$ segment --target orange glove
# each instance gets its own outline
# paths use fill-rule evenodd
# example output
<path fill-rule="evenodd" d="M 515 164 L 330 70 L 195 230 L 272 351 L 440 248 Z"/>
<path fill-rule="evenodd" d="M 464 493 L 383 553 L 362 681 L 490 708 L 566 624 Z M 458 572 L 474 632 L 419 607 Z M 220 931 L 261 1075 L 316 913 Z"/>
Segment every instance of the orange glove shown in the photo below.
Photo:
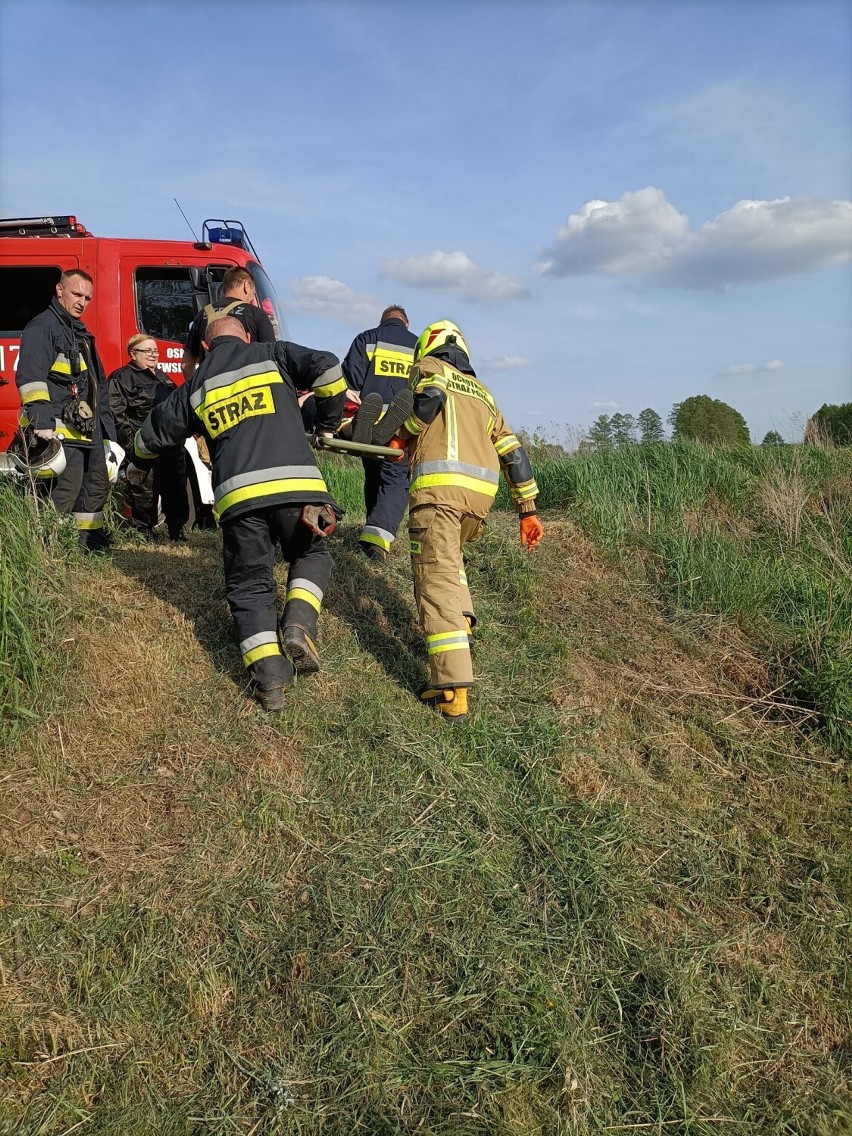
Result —
<path fill-rule="evenodd" d="M 400 451 L 395 456 L 388 456 L 387 461 L 398 462 L 405 456 L 406 450 L 406 444 L 398 435 L 394 435 L 387 444 L 389 448 Z"/>
<path fill-rule="evenodd" d="M 538 545 L 542 538 L 544 533 L 544 529 L 537 515 L 533 513 L 520 516 L 520 542 L 523 548 L 530 551 Z"/>

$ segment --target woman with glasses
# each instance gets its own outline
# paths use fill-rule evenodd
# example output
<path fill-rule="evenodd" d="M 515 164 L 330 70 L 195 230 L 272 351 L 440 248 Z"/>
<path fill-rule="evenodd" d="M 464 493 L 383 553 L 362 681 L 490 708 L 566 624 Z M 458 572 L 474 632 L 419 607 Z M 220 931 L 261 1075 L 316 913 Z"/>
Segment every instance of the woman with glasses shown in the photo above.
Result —
<path fill-rule="evenodd" d="M 176 385 L 170 377 L 158 368 L 159 350 L 154 339 L 146 334 L 137 334 L 128 339 L 127 348 L 130 362 L 109 375 L 110 404 L 116 424 L 117 439 L 128 455 L 132 454 L 134 436 L 154 405 L 169 396 Z M 189 516 L 184 448 L 178 447 L 163 452 L 140 485 L 131 485 L 125 481 L 125 516 L 151 540 L 159 522 L 161 505 L 170 539 L 179 542 L 185 542 L 184 528 Z"/>

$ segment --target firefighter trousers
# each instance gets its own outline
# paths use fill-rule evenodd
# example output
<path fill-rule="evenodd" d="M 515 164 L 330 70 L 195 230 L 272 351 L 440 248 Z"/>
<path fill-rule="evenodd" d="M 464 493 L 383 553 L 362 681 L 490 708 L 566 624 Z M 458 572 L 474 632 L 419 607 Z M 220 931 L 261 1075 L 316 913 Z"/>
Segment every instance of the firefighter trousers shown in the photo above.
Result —
<path fill-rule="evenodd" d="M 45 484 L 44 490 L 60 513 L 71 515 L 76 524 L 81 545 L 88 551 L 95 551 L 107 547 L 108 541 L 104 531 L 104 509 L 109 493 L 109 481 L 104 446 L 101 437 L 97 436 L 89 446 L 75 446 L 64 443 L 66 467 L 62 474 Z"/>
<path fill-rule="evenodd" d="M 289 685 L 294 673 L 292 663 L 281 650 L 277 609 L 278 594 L 273 572 L 276 544 L 280 544 L 284 558 L 289 564 L 287 591 L 280 622 L 282 629 L 293 624 L 302 627 L 312 639 L 316 639 L 318 617 L 323 597 L 331 578 L 334 563 L 323 538 L 316 535 L 301 520 L 302 505 L 266 507 L 222 522 L 224 575 L 227 601 L 233 618 L 241 655 L 251 677 L 262 687 Z"/>
<path fill-rule="evenodd" d="M 187 494 L 186 463 L 186 450 L 182 447 L 172 447 L 162 452 L 151 469 L 147 471 L 141 484 L 136 486 L 125 481 L 125 506 L 133 523 L 147 529 L 154 529 L 159 522 L 160 502 L 170 534 L 182 530 L 189 518 L 189 502 Z"/>
<path fill-rule="evenodd" d="M 401 461 L 380 461 L 364 458 L 364 495 L 366 511 L 365 525 L 359 538 L 361 542 L 376 545 L 385 551 L 389 552 L 404 514 L 408 499 L 409 477 L 407 454 Z"/>
<path fill-rule="evenodd" d="M 485 526 L 485 519 L 448 506 L 423 504 L 409 510 L 409 530 L 415 597 L 421 624 L 426 640 L 431 686 L 438 689 L 470 686 L 473 680 L 469 633 L 475 617 L 463 561 L 463 547 L 480 536 Z"/>

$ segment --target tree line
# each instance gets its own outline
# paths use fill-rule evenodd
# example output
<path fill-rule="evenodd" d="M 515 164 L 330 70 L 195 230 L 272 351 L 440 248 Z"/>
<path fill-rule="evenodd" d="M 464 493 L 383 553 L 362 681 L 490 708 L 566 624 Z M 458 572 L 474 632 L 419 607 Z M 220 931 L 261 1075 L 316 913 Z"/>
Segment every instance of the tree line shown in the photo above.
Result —
<path fill-rule="evenodd" d="M 675 404 L 667 418 L 672 440 L 688 439 L 711 444 L 749 444 L 752 439 L 743 415 L 723 401 L 700 394 Z M 601 414 L 591 425 L 579 448 L 598 449 L 616 448 L 628 444 L 653 444 L 668 440 L 662 418 L 655 410 L 646 407 L 637 416 L 627 413 Z M 841 446 L 852 446 L 852 402 L 840 405 L 824 405 L 809 419 L 805 432 L 805 442 L 811 442 L 822 439 Z M 786 444 L 784 439 L 776 430 L 769 430 L 759 444 L 767 446 Z"/>

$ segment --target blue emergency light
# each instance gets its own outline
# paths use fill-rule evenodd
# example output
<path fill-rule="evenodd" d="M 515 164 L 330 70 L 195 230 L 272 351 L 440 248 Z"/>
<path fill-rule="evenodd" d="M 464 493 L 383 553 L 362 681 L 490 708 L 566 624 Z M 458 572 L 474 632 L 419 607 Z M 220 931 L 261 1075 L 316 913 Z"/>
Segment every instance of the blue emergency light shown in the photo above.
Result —
<path fill-rule="evenodd" d="M 242 222 L 228 219 L 208 219 L 203 222 L 202 235 L 202 240 L 213 244 L 228 245 L 243 249 L 259 260 L 259 259 Z"/>

